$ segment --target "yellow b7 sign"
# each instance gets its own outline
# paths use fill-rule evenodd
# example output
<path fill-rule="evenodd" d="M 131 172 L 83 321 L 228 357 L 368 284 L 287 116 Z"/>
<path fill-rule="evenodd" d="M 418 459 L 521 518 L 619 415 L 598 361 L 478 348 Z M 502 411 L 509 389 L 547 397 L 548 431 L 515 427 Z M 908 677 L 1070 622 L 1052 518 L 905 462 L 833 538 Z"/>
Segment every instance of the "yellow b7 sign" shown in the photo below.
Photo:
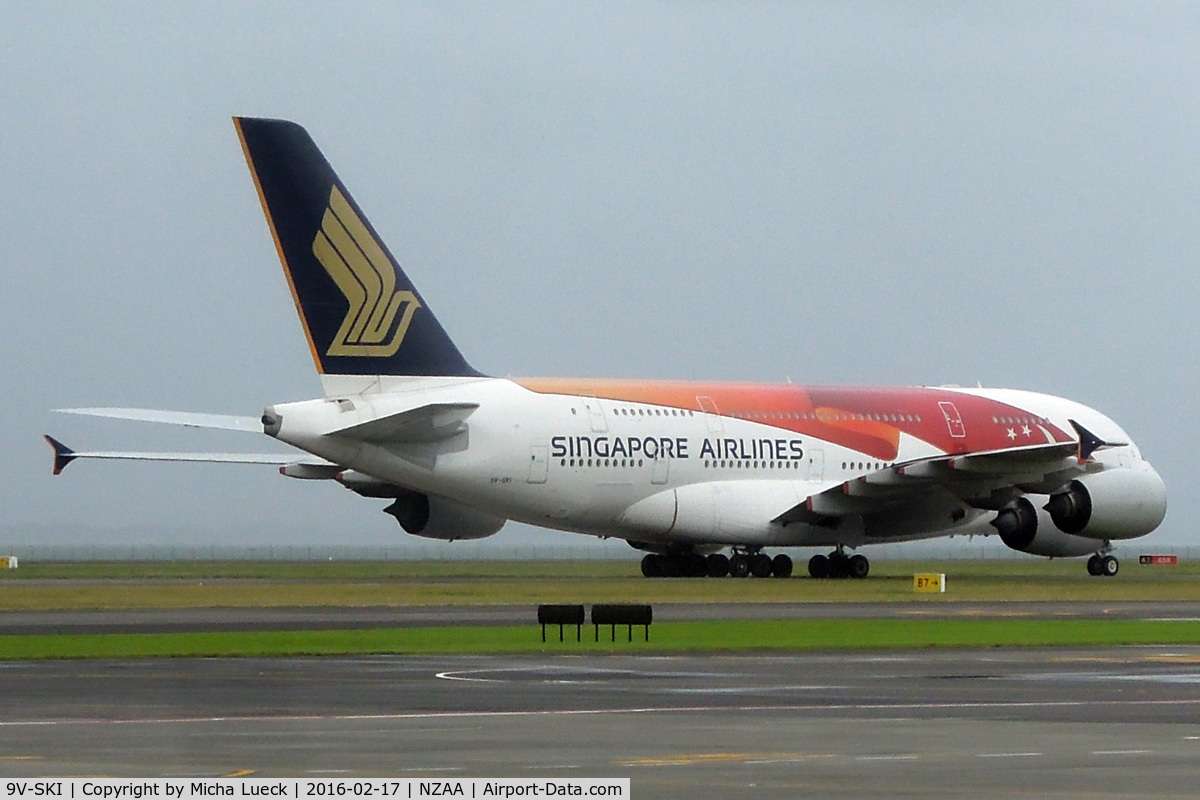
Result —
<path fill-rule="evenodd" d="M 914 591 L 918 592 L 937 593 L 945 593 L 945 574 L 933 573 L 920 573 L 914 575 Z"/>

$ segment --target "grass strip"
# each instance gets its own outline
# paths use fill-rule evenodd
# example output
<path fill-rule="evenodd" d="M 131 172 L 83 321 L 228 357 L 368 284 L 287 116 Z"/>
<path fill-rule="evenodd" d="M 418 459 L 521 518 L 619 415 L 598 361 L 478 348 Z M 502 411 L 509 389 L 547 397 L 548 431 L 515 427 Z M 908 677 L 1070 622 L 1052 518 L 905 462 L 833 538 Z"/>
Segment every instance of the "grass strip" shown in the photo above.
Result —
<path fill-rule="evenodd" d="M 985 620 L 887 620 L 823 620 L 660 623 L 651 627 L 650 642 L 644 642 L 639 628 L 629 643 L 627 630 L 619 627 L 615 644 L 608 629 L 603 627 L 597 644 L 592 626 L 585 626 L 583 641 L 557 642 L 557 628 L 547 630 L 548 643 L 543 644 L 537 626 L 408 628 L 397 629 L 144 634 L 22 635 L 0 636 L 0 659 L 104 658 L 404 654 L 484 654 L 519 653 L 788 651 L 822 649 L 1043 646 L 1200 645 L 1200 621 L 991 619 Z"/>
<path fill-rule="evenodd" d="M 529 605 L 544 603 L 641 603 L 906 602 L 939 603 L 961 601 L 1137 602 L 1142 601 L 1200 602 L 1200 562 L 1165 567 L 1143 567 L 1128 558 L 1115 579 L 1088 577 L 1081 562 L 1066 560 L 911 562 L 879 562 L 865 581 L 726 579 L 644 579 L 635 563 L 556 562 L 296 563 L 35 564 L 16 570 L 0 570 L 0 611 L 320 606 Z M 914 595 L 912 577 L 915 572 L 946 572 L 947 592 L 943 595 Z"/>

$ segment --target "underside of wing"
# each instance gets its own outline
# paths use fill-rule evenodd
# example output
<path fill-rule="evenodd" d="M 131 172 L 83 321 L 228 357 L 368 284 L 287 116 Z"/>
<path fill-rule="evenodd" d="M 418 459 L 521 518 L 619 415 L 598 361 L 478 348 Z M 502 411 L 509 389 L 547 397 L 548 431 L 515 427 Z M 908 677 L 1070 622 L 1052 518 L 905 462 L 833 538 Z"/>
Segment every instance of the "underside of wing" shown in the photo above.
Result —
<path fill-rule="evenodd" d="M 988 512 L 1000 510 L 1028 492 L 1049 494 L 1062 490 L 1073 479 L 1099 468 L 1091 460 L 1092 452 L 1113 444 L 1104 442 L 1073 422 L 1081 438 L 1076 442 L 1057 443 L 963 455 L 948 455 L 893 465 L 830 486 L 777 516 L 772 522 L 784 526 L 801 523 L 830 529 L 830 539 L 854 547 L 866 541 L 899 540 L 917 537 L 970 522 Z"/>

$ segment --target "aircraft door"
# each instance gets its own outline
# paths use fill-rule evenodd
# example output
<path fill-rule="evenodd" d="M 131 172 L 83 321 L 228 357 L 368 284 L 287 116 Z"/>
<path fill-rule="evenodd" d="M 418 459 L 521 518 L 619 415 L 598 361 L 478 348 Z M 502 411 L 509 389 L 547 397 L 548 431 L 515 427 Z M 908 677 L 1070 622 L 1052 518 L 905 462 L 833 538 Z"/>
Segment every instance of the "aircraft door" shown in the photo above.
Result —
<path fill-rule="evenodd" d="M 587 410 L 592 432 L 601 433 L 607 432 L 607 427 L 605 415 L 598 399 L 594 398 L 586 398 L 584 402 Z"/>
<path fill-rule="evenodd" d="M 723 432 L 723 422 L 717 405 L 711 397 L 705 396 L 698 396 L 696 399 L 705 417 L 709 433 L 719 433 Z"/>
<path fill-rule="evenodd" d="M 660 456 L 654 460 L 651 482 L 653 484 L 665 484 L 669 476 L 669 471 L 670 459 L 666 457 Z"/>
<path fill-rule="evenodd" d="M 948 427 L 951 438 L 966 438 L 965 426 L 961 417 L 956 407 L 952 402 L 943 401 L 938 404 Z"/>
<path fill-rule="evenodd" d="M 822 481 L 824 478 L 824 455 L 823 450 L 817 449 L 808 449 L 807 454 L 808 480 L 813 481 Z"/>
<path fill-rule="evenodd" d="M 533 445 L 531 449 L 530 469 L 527 482 L 531 484 L 542 484 L 546 483 L 548 478 L 549 450 L 547 446 L 541 445 Z"/>

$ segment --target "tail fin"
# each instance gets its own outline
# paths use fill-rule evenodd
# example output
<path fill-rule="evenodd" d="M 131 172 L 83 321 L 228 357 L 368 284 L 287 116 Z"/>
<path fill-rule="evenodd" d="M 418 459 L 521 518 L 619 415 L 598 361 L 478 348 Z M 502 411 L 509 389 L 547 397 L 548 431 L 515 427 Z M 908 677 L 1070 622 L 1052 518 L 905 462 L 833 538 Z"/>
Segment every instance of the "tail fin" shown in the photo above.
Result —
<path fill-rule="evenodd" d="M 303 127 L 289 121 L 235 117 L 234 122 L 319 372 L 328 375 L 480 376 L 464 359 Z"/>

